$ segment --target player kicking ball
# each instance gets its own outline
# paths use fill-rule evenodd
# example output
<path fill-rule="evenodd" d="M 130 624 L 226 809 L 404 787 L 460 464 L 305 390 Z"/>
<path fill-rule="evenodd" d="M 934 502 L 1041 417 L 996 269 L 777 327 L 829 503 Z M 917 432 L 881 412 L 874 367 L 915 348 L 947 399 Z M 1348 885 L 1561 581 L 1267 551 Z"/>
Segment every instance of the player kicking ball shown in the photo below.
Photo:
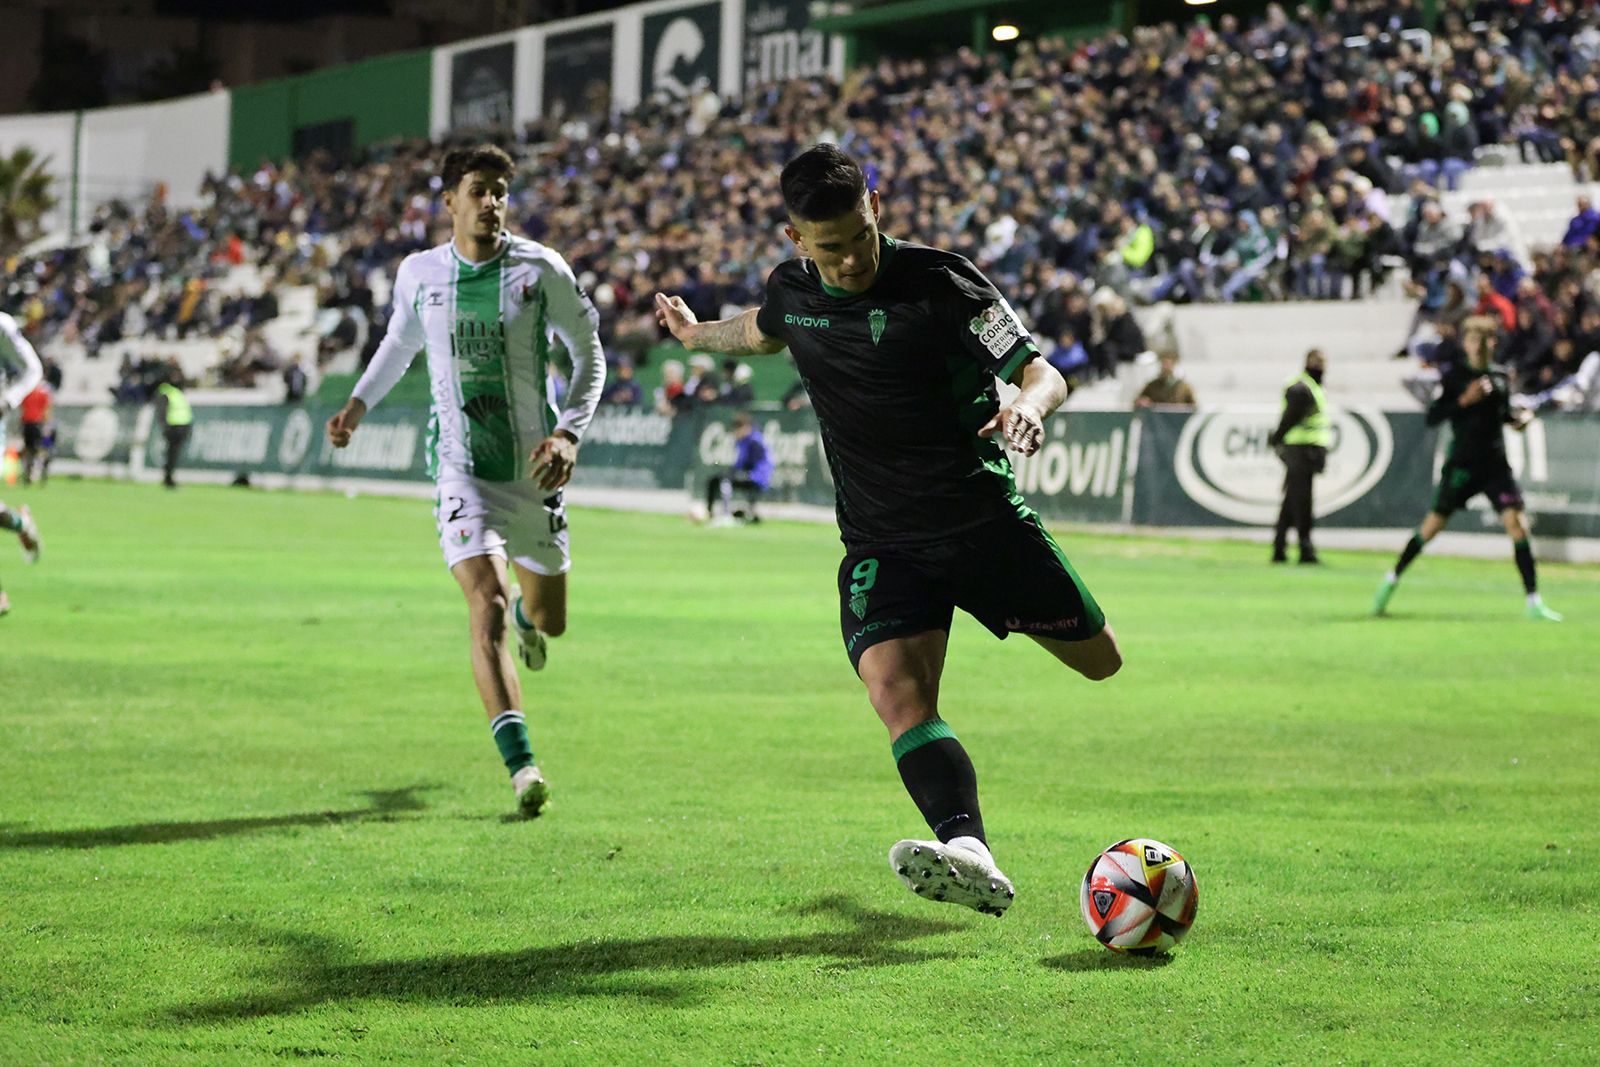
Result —
<path fill-rule="evenodd" d="M 1492 320 L 1473 318 L 1465 322 L 1462 342 L 1468 359 L 1444 369 L 1440 393 L 1427 410 L 1426 421 L 1431 426 L 1450 420 L 1452 439 L 1431 509 L 1379 587 L 1373 604 L 1374 615 L 1385 615 L 1403 573 L 1432 539 L 1445 528 L 1451 515 L 1481 492 L 1497 510 L 1513 545 L 1513 554 L 1526 592 L 1526 616 L 1533 621 L 1560 622 L 1563 617 L 1545 605 L 1537 589 L 1536 567 L 1529 542 L 1522 495 L 1509 466 L 1501 427 L 1508 425 L 1521 432 L 1533 416 L 1525 411 L 1513 411 L 1505 370 L 1490 363 L 1495 327 Z"/>
<path fill-rule="evenodd" d="M 530 746 L 519 681 L 506 639 L 510 630 L 525 666 L 538 671 L 546 663 L 547 641 L 566 630 L 569 539 L 562 490 L 572 476 L 582 434 L 593 418 L 605 380 L 597 313 L 562 257 L 553 250 L 504 230 L 513 160 L 495 145 L 450 151 L 442 161 L 443 201 L 454 228 L 451 242 L 405 258 L 396 275 L 392 313 L 384 339 L 344 408 L 327 422 L 328 439 L 336 447 L 346 447 L 367 411 L 388 393 L 424 348 L 432 387 L 428 459 L 436 481 L 435 520 L 443 555 L 468 604 L 473 674 L 498 750 L 509 771 L 520 812 L 531 818 L 542 811 L 550 794 Z M 573 372 L 564 407 L 558 411 L 549 387 L 549 355 L 558 339 L 571 355 Z M 520 593 L 513 601 L 506 572 L 508 558 Z"/>
<path fill-rule="evenodd" d="M 968 260 L 954 253 L 894 240 L 878 232 L 879 197 L 853 158 L 827 143 L 801 153 L 783 169 L 780 186 L 790 221 L 785 231 L 802 257 L 778 265 L 769 277 L 763 306 L 725 320 L 699 323 L 681 298 L 657 294 L 657 317 L 690 349 L 742 356 L 790 349 L 813 403 L 836 488 L 838 520 L 846 552 L 837 576 L 844 647 L 886 729 L 901 779 L 932 831 L 932 839 L 904 839 L 890 848 L 890 865 L 907 887 L 920 895 L 997 915 L 1009 908 L 1015 891 L 989 850 L 973 764 L 938 708 L 939 687 L 954 608 L 965 610 L 1001 639 L 1015 632 L 1029 636 L 1059 661 L 1092 680 L 1108 678 L 1121 667 L 1121 655 L 1104 615 L 1051 536 L 1018 496 L 1003 441 L 1020 454 L 1031 455 L 1042 445 L 1045 419 L 1066 399 L 1066 387 L 997 290 Z M 1022 391 L 1002 406 L 996 380 L 1015 382 Z"/>

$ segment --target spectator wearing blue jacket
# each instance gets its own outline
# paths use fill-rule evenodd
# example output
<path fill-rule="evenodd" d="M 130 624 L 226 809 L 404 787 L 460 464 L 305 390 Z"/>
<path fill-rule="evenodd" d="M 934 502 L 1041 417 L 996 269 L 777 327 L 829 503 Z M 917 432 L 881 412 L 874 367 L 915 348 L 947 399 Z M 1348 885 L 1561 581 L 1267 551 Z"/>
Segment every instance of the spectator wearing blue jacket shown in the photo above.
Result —
<path fill-rule="evenodd" d="M 712 525 L 730 525 L 742 518 L 747 524 L 760 521 L 756 511 L 756 498 L 770 487 L 773 467 L 765 441 L 749 414 L 741 412 L 734 416 L 732 424 L 736 445 L 735 457 L 731 467 L 712 476 L 708 481 L 706 501 L 707 514 Z M 741 515 L 733 510 L 733 494 L 735 490 L 745 494 L 746 506 Z"/>
<path fill-rule="evenodd" d="M 1577 213 L 1571 220 L 1562 241 L 1562 246 L 1575 248 L 1585 246 L 1600 230 L 1600 211 L 1593 206 L 1590 198 L 1586 196 L 1579 196 L 1576 202 Z"/>

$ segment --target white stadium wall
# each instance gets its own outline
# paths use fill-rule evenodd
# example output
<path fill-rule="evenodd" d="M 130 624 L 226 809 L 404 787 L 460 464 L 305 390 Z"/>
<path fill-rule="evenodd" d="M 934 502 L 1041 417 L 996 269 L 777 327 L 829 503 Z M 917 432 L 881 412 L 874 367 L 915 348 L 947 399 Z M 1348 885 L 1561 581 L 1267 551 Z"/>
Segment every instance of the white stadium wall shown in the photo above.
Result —
<path fill-rule="evenodd" d="M 200 185 L 207 172 L 219 173 L 227 168 L 231 104 L 227 92 L 217 91 L 154 104 L 101 109 L 84 113 L 79 178 L 80 220 L 87 220 L 95 205 L 116 197 L 138 201 L 159 185 L 166 185 L 168 203 L 179 208 L 195 206 L 200 202 Z"/>
<path fill-rule="evenodd" d="M 8 156 L 21 147 L 31 148 L 42 158 L 46 159 L 45 170 L 54 177 L 51 191 L 59 205 L 42 220 L 46 233 L 62 233 L 68 231 L 71 221 L 77 113 L 66 112 L 31 116 L 9 116 L 0 118 L 0 153 Z"/>

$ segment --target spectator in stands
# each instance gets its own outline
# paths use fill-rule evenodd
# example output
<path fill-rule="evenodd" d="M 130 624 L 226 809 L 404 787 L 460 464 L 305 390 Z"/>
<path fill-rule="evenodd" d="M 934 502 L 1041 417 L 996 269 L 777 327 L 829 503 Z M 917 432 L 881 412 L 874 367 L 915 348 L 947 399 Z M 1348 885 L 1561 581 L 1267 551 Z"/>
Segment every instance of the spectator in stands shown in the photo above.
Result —
<path fill-rule="evenodd" d="M 749 364 L 730 359 L 724 363 L 724 379 L 716 403 L 734 406 L 746 406 L 753 402 L 755 398 L 752 382 L 753 370 Z"/>
<path fill-rule="evenodd" d="M 637 407 L 642 401 L 642 390 L 635 377 L 635 368 L 632 360 L 624 357 L 617 360 L 611 373 L 600 401 L 602 405 L 631 408 Z"/>
<path fill-rule="evenodd" d="M 1600 209 L 1595 209 L 1589 196 L 1579 196 L 1576 201 L 1576 213 L 1570 221 L 1561 243 L 1566 248 L 1580 248 L 1592 241 L 1600 230 Z"/>
<path fill-rule="evenodd" d="M 684 375 L 685 368 L 682 362 L 674 359 L 665 361 L 662 365 L 662 384 L 655 390 L 655 407 L 658 413 L 675 416 L 682 415 L 693 409 L 695 402 L 693 395 L 687 391 Z"/>
<path fill-rule="evenodd" d="M 1178 355 L 1175 350 L 1167 349 L 1159 353 L 1159 373 L 1146 384 L 1134 402 L 1135 410 L 1158 406 L 1193 409 L 1197 403 L 1193 389 L 1178 371 Z"/>
<path fill-rule="evenodd" d="M 1501 329 L 1508 332 L 1516 327 L 1516 310 L 1512 301 L 1495 290 L 1490 276 L 1486 273 L 1478 273 L 1475 281 L 1477 300 L 1473 308 L 1473 315 L 1492 316 L 1499 322 Z"/>
<path fill-rule="evenodd" d="M 1123 298 L 1112 290 L 1102 289 L 1097 291 L 1091 305 L 1091 342 L 1089 349 L 1091 363 L 1099 377 L 1115 377 L 1119 364 L 1133 361 L 1146 347 L 1143 333 Z"/>
<path fill-rule="evenodd" d="M 1516 240 L 1510 225 L 1497 211 L 1493 200 L 1486 199 L 1477 201 L 1469 205 L 1469 219 L 1463 250 L 1468 261 L 1483 253 L 1493 253 L 1514 248 Z"/>
<path fill-rule="evenodd" d="M 283 372 L 283 379 L 285 386 L 285 403 L 299 403 L 306 395 L 309 385 L 309 376 L 303 364 L 303 358 L 296 358 L 287 365 Z"/>
<path fill-rule="evenodd" d="M 1515 325 L 1502 341 L 1495 360 L 1506 365 L 1510 371 L 1513 387 L 1524 392 L 1534 391 L 1540 385 L 1542 369 L 1550 362 L 1555 337 L 1552 324 L 1541 316 L 1532 304 L 1522 304 L 1516 310 Z"/>

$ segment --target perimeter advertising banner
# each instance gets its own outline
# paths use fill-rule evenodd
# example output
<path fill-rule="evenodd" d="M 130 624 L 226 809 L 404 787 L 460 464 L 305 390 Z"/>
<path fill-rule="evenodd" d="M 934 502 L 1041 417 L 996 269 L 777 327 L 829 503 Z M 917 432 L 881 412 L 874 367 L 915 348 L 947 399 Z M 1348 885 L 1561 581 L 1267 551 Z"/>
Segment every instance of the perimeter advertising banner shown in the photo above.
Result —
<path fill-rule="evenodd" d="M 515 88 L 515 42 L 505 42 L 455 53 L 451 58 L 450 107 L 450 129 L 512 128 L 514 122 Z"/>
<path fill-rule="evenodd" d="M 640 98 L 647 101 L 658 90 L 674 97 L 683 98 L 702 85 L 717 88 L 719 82 L 722 8 L 720 1 L 645 16 L 642 21 L 642 37 Z"/>
<path fill-rule="evenodd" d="M 1135 524 L 1163 526 L 1274 525 L 1281 505 L 1284 465 L 1266 441 L 1280 419 L 1278 407 L 1232 407 L 1194 412 L 1149 412 L 1141 415 L 1143 461 L 1139 466 L 1132 518 Z M 1369 527 L 1403 526 L 1419 520 L 1429 499 L 1429 470 L 1424 458 L 1432 454 L 1432 442 L 1420 414 L 1394 414 L 1358 407 L 1330 409 L 1333 439 L 1325 472 L 1314 483 L 1314 510 L 1319 523 L 1332 526 Z"/>
<path fill-rule="evenodd" d="M 1273 525 L 1281 498 L 1283 467 L 1265 441 L 1278 419 L 1274 408 L 1237 407 L 1195 412 L 1072 412 L 1051 417 L 1046 443 L 1035 457 L 1013 457 L 1017 486 L 1031 505 L 1050 521 L 1172 527 Z M 332 407 L 195 404 L 195 425 L 180 468 L 216 471 L 427 482 L 427 408 L 414 404 L 383 405 L 367 416 L 348 449 L 333 450 L 322 433 Z M 1333 411 L 1334 442 L 1326 472 L 1316 482 L 1318 522 L 1331 526 L 1402 530 L 1414 526 L 1427 510 L 1448 439 L 1427 427 L 1421 414 L 1348 408 Z M 673 417 L 645 409 L 601 408 L 586 436 L 574 485 L 702 495 L 706 479 L 733 462 L 732 410 L 716 408 Z M 1556 415 L 1538 419 L 1521 434 L 1506 430 L 1507 454 L 1525 496 L 1535 533 L 1541 537 L 1600 537 L 1600 418 Z M 57 405 L 56 454 L 63 470 L 158 470 L 166 444 L 147 408 Z M 819 433 L 810 410 L 754 413 L 776 466 L 770 500 L 832 506 L 834 493 Z M 1499 530 L 1499 520 L 1480 497 L 1454 518 L 1453 530 Z"/>
<path fill-rule="evenodd" d="M 615 29 L 612 22 L 586 28 L 547 35 L 544 39 L 542 107 L 544 115 L 578 116 L 603 115 L 609 110 Z"/>
<path fill-rule="evenodd" d="M 324 425 L 336 408 L 316 406 L 262 406 L 195 404 L 192 433 L 181 454 L 180 469 L 420 481 L 428 481 L 425 441 L 429 414 L 426 408 L 382 406 L 367 415 L 346 449 L 335 449 L 325 440 Z M 145 466 L 158 469 L 166 446 L 161 426 L 151 422 L 144 444 Z"/>

